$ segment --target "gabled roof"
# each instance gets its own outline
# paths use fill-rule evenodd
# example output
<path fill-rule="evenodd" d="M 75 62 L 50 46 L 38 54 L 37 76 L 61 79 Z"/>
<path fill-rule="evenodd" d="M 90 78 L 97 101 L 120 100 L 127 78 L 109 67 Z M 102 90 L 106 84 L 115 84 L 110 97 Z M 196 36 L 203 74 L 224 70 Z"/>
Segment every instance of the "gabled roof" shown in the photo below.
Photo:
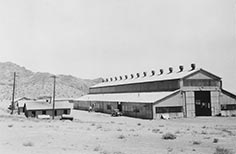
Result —
<path fill-rule="evenodd" d="M 230 92 L 223 89 L 221 89 L 222 93 L 225 93 L 223 94 L 227 95 L 232 98 L 236 99 L 236 95 Z"/>
<path fill-rule="evenodd" d="M 157 74 L 152 76 L 148 75 L 144 77 L 135 78 L 135 77 L 132 79 L 126 79 L 114 81 L 103 82 L 93 86 L 91 88 L 105 87 L 109 86 L 122 85 L 138 83 L 150 82 L 161 81 L 170 80 L 174 80 L 183 79 L 191 76 L 199 72 L 200 72 L 211 77 L 215 79 L 219 79 L 220 80 L 221 78 L 209 72 L 202 69 L 196 69 L 194 70 L 186 70 L 181 72 L 177 72 L 167 73 L 160 75 Z"/>
<path fill-rule="evenodd" d="M 31 102 L 27 102 L 26 105 L 26 109 L 29 110 L 49 110 L 53 108 L 53 104 L 51 103 L 50 103 L 43 101 L 33 101 Z M 73 104 L 72 104 L 67 101 L 58 101 L 60 102 L 55 102 L 55 109 L 69 109 L 73 107 Z"/>
<path fill-rule="evenodd" d="M 96 101 L 113 102 L 124 102 L 141 103 L 154 103 L 162 99 L 179 91 L 178 89 L 177 91 L 171 92 L 151 92 L 133 93 L 121 93 L 103 94 L 89 94 L 81 97 L 73 101 Z"/>

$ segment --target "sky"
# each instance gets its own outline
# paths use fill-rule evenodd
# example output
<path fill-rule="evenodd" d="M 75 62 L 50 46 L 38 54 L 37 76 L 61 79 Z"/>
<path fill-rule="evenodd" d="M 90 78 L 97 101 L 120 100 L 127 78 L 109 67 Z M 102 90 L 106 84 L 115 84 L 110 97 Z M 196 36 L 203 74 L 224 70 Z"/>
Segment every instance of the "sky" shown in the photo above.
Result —
<path fill-rule="evenodd" d="M 185 69 L 190 68 L 190 64 L 194 63 L 199 67 L 207 70 L 221 77 L 223 81 L 223 87 L 231 91 L 236 92 L 236 0 L 150 0 L 146 1 L 142 0 L 19 0 L 0 0 L 0 61 L 3 62 L 9 61 L 25 67 L 35 72 L 49 72 L 55 74 L 66 74 L 78 77 L 91 79 L 101 77 L 110 77 L 146 71 L 157 70 L 161 68 L 168 69 L 168 67 L 176 68 L 180 65 L 184 65 Z"/>

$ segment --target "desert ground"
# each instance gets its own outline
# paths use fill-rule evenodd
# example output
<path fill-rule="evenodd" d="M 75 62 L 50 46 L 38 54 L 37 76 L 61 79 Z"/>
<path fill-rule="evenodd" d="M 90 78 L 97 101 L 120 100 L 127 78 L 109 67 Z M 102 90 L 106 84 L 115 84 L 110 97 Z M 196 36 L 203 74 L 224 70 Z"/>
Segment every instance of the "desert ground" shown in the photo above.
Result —
<path fill-rule="evenodd" d="M 74 117 L 74 121 L 62 121 L 57 118 L 54 120 L 43 120 L 32 118 L 27 118 L 23 115 L 11 114 L 6 108 L 8 104 L 5 102 L 0 102 L 0 154 L 46 154 L 44 153 L 68 154 L 152 154 L 225 154 L 236 153 L 236 117 L 208 117 L 188 118 L 164 120 L 145 120 L 126 117 L 111 117 L 110 115 L 101 113 L 72 110 L 72 114 Z"/>

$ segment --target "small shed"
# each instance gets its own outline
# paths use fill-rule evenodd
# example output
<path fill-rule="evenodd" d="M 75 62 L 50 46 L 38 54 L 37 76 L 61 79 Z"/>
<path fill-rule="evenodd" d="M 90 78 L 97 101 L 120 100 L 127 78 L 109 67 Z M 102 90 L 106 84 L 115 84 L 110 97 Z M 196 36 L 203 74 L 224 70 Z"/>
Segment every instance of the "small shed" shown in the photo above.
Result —
<path fill-rule="evenodd" d="M 25 104 L 25 116 L 28 117 L 38 117 L 38 115 L 48 115 L 52 116 L 53 114 L 53 105 L 54 104 L 43 101 L 32 101 L 34 102 L 29 102 Z M 67 115 L 71 113 L 71 108 L 72 110 L 73 105 L 67 101 L 58 101 L 60 102 L 55 102 L 54 115 L 57 116 L 61 116 L 63 114 L 67 114 Z"/>

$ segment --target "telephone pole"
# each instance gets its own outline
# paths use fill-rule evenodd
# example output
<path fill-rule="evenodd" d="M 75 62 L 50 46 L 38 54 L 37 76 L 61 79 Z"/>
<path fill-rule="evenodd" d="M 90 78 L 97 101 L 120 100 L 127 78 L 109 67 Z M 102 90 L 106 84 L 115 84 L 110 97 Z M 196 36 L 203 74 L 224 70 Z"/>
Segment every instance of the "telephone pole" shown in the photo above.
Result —
<path fill-rule="evenodd" d="M 15 84 L 16 76 L 16 72 L 14 72 L 13 85 L 13 89 L 12 98 L 11 109 L 11 113 L 12 115 L 15 107 L 14 106 L 14 104 L 15 90 Z"/>
<path fill-rule="evenodd" d="M 52 119 L 54 119 L 55 113 L 55 95 L 56 81 L 56 76 L 55 75 L 51 77 L 54 79 L 53 84 L 53 99 L 52 97 L 53 101 L 52 99 L 53 103 L 53 107 L 52 114 Z"/>

